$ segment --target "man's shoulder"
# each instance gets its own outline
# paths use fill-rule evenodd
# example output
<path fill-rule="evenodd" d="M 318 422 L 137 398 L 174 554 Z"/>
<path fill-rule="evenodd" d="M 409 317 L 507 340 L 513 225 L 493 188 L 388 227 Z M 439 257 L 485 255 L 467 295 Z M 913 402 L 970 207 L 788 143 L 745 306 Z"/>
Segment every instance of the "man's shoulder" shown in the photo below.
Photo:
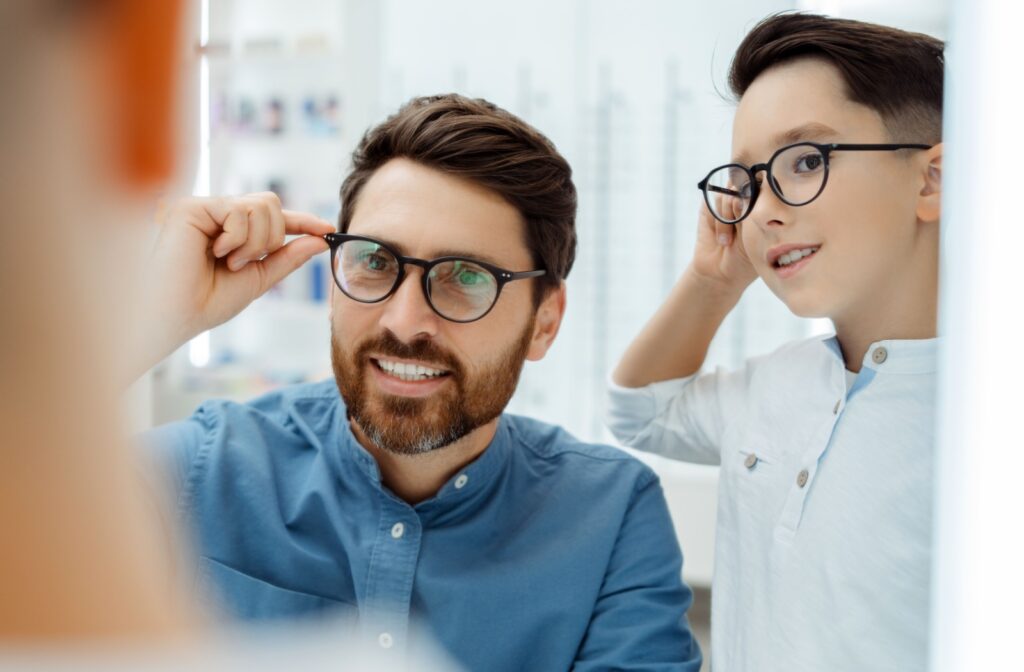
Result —
<path fill-rule="evenodd" d="M 637 490 L 657 480 L 655 472 L 647 465 L 621 449 L 606 444 L 592 443 L 581 440 L 562 427 L 532 418 L 506 413 L 504 418 L 514 441 L 525 459 L 555 464 L 565 467 L 552 472 L 560 476 L 583 481 L 608 475 L 618 479 L 632 480 Z"/>
<path fill-rule="evenodd" d="M 334 380 L 329 379 L 322 381 L 289 385 L 278 388 L 246 401 L 240 401 L 225 399 L 211 399 L 204 402 L 199 408 L 200 412 L 211 413 L 227 416 L 250 417 L 260 416 L 267 417 L 285 417 L 297 413 L 309 417 L 333 410 L 343 403 Z"/>

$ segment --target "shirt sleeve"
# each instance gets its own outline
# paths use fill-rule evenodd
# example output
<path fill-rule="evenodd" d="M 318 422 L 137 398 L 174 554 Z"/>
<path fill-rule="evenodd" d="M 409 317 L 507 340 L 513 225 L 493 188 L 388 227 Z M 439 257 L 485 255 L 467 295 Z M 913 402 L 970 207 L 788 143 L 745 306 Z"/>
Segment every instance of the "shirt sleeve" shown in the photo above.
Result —
<path fill-rule="evenodd" d="M 697 672 L 701 665 L 701 652 L 689 628 L 686 613 L 692 603 L 692 591 L 681 581 L 682 557 L 662 489 L 654 475 L 636 492 L 624 517 L 593 614 L 573 667 L 577 671 L 604 670 L 628 670 Z"/>
<path fill-rule="evenodd" d="M 188 419 L 163 425 L 143 433 L 138 441 L 156 470 L 170 488 L 175 500 L 180 504 L 188 489 L 188 484 L 198 457 L 209 446 L 215 425 L 220 424 L 215 414 L 205 405 Z"/>
<path fill-rule="evenodd" d="M 729 420 L 744 417 L 749 381 L 756 359 L 737 371 L 716 370 L 710 373 L 653 383 L 641 388 L 625 388 L 608 379 L 605 415 L 606 424 L 616 439 L 627 446 L 673 459 L 711 465 L 720 464 L 722 438 Z"/>

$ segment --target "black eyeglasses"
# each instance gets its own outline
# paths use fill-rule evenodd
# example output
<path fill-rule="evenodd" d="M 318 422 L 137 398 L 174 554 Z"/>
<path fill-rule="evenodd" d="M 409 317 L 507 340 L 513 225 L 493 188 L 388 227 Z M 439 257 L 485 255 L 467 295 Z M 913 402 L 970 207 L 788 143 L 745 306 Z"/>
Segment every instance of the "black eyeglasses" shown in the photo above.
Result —
<path fill-rule="evenodd" d="M 323 236 L 331 249 L 332 272 L 338 288 L 348 297 L 363 303 L 375 303 L 383 301 L 394 293 L 406 277 L 406 266 L 411 264 L 423 269 L 421 284 L 427 302 L 438 315 L 453 322 L 466 323 L 481 319 L 493 308 L 505 284 L 512 281 L 543 276 L 547 270 L 512 272 L 482 261 L 461 257 L 449 256 L 428 260 L 401 256 L 381 241 L 357 235 L 331 233 Z"/>
<path fill-rule="evenodd" d="M 756 178 L 757 172 L 765 172 L 771 189 L 780 200 L 791 206 L 806 206 L 822 193 L 828 180 L 830 154 L 834 151 L 892 151 L 904 149 L 930 149 L 933 145 L 919 144 L 822 144 L 810 142 L 802 142 L 783 147 L 774 153 L 767 163 L 761 163 L 748 167 L 737 163 L 724 165 L 714 169 L 698 183 L 710 211 L 716 219 L 726 224 L 735 224 L 747 217 L 752 210 L 760 192 L 761 185 Z"/>

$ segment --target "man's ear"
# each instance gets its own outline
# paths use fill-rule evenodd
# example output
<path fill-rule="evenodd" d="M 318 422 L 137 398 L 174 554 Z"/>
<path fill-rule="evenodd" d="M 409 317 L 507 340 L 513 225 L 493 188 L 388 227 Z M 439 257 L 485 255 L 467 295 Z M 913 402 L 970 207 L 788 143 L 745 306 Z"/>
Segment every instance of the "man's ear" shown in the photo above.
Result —
<path fill-rule="evenodd" d="M 942 187 L 941 183 L 943 144 L 939 143 L 925 152 L 925 159 L 923 183 L 918 199 L 916 211 L 919 220 L 925 222 L 938 222 L 941 215 L 941 201 Z"/>
<path fill-rule="evenodd" d="M 542 359 L 552 344 L 559 330 L 564 314 L 566 306 L 566 286 L 563 280 L 557 288 L 548 289 L 541 303 L 536 312 L 533 334 L 526 357 L 529 361 L 537 361 Z"/>

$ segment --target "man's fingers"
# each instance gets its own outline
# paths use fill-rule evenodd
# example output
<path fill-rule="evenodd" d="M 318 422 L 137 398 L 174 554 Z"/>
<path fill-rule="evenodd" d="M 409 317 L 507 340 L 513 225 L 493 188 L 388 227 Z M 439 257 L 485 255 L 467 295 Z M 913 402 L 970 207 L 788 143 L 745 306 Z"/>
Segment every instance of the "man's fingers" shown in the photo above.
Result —
<path fill-rule="evenodd" d="M 253 265 L 253 271 L 259 270 L 261 275 L 260 288 L 260 294 L 265 292 L 282 279 L 303 265 L 312 257 L 328 249 L 326 241 L 315 235 L 301 237 L 293 240 Z"/>
<path fill-rule="evenodd" d="M 297 234 L 307 234 L 317 236 L 335 232 L 336 228 L 333 224 L 310 213 L 288 210 L 282 210 L 285 227 L 285 233 L 292 235 Z"/>
<path fill-rule="evenodd" d="M 263 257 L 268 252 L 268 239 L 271 227 L 271 221 L 270 206 L 259 200 L 249 202 L 246 207 L 247 221 L 248 222 L 246 239 L 243 245 L 230 254 L 227 260 L 230 270 L 237 270 L 250 261 L 255 261 Z"/>
<path fill-rule="evenodd" d="M 215 237 L 212 250 L 217 259 L 224 257 L 244 244 L 248 234 L 248 220 L 246 212 L 240 208 L 232 208 L 225 211 L 224 218 L 220 224 L 221 233 Z"/>

